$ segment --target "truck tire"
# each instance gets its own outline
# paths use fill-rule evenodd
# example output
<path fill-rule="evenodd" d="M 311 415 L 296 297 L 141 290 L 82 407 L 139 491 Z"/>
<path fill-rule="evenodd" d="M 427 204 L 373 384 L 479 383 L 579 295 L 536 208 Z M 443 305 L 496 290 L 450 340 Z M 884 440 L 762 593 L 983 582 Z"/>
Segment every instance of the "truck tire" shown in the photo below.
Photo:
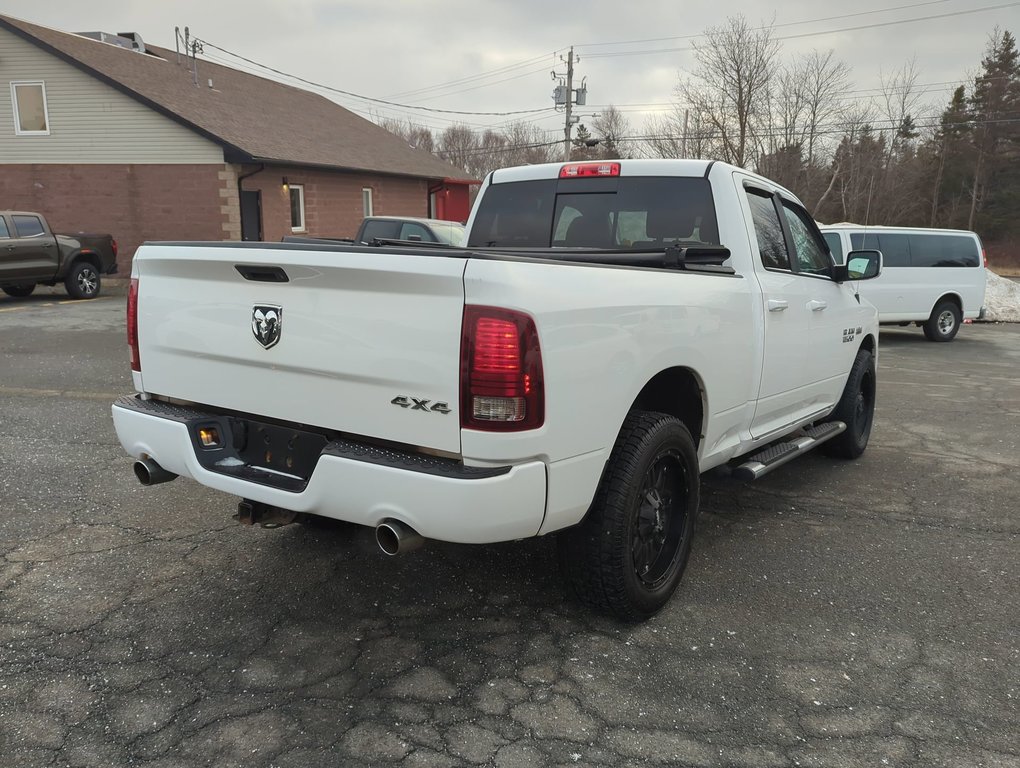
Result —
<path fill-rule="evenodd" d="M 819 446 L 819 450 L 827 455 L 848 459 L 857 459 L 867 447 L 873 423 L 876 395 L 876 380 L 874 358 L 870 351 L 862 348 L 858 352 L 840 400 L 826 421 L 843 421 L 847 426 L 846 430 L 834 438 Z"/>
<path fill-rule="evenodd" d="M 99 295 L 101 284 L 101 277 L 97 268 L 91 263 L 84 261 L 80 261 L 73 264 L 65 279 L 65 287 L 68 294 L 75 299 L 92 299 Z"/>
<path fill-rule="evenodd" d="M 36 286 L 36 283 L 24 283 L 26 284 L 7 285 L 0 288 L 7 295 L 18 298 L 26 297 L 32 294 Z"/>
<path fill-rule="evenodd" d="M 962 314 L 960 309 L 954 301 L 944 300 L 936 304 L 929 319 L 923 325 L 924 334 L 930 341 L 941 342 L 948 342 L 953 340 L 958 333 L 962 320 Z"/>
<path fill-rule="evenodd" d="M 590 510 L 582 523 L 558 535 L 558 553 L 562 572 L 570 588 L 584 605 L 630 623 L 651 617 L 665 605 L 680 582 L 689 557 L 699 501 L 700 480 L 696 450 L 689 431 L 676 417 L 657 412 L 631 411 L 617 439 Z"/>

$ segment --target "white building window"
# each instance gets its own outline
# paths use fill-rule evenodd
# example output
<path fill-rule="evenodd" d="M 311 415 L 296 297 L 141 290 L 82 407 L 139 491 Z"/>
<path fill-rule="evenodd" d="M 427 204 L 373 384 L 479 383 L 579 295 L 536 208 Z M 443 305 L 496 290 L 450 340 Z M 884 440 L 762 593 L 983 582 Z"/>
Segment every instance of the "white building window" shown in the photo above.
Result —
<path fill-rule="evenodd" d="M 363 188 L 362 192 L 363 200 L 363 216 L 368 217 L 373 216 L 373 192 L 372 188 Z"/>
<path fill-rule="evenodd" d="M 305 202 L 303 185 L 289 184 L 289 192 L 291 219 L 291 226 L 292 232 L 302 232 L 306 230 L 305 209 Z"/>
<path fill-rule="evenodd" d="M 10 82 L 11 93 L 14 115 L 15 131 L 17 135 L 32 136 L 46 135 L 50 134 L 45 87 L 45 83 L 41 82 Z"/>

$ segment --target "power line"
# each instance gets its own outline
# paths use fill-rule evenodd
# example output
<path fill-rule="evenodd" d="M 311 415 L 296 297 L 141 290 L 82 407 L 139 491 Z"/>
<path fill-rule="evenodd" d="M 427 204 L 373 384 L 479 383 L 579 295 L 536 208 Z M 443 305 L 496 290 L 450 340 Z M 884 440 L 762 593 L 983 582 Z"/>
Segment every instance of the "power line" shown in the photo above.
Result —
<path fill-rule="evenodd" d="M 362 95 L 306 79 L 274 68 L 230 51 L 206 40 L 200 40 L 201 43 L 231 56 L 260 68 L 299 82 L 332 92 L 374 103 L 411 110 L 420 110 L 437 113 L 485 116 L 506 116 L 518 114 L 530 114 L 540 112 L 551 111 L 549 107 L 537 109 L 489 112 L 452 110 L 404 104 Z"/>
<path fill-rule="evenodd" d="M 941 19 L 1018 6 L 1020 2 L 1011 2 L 1002 4 L 933 15 L 890 21 L 822 31 L 801 33 L 774 37 L 776 41 L 796 39 L 870 29 L 931 20 Z M 678 52 L 686 52 L 694 49 L 690 47 L 677 47 L 587 54 L 587 59 L 650 55 Z M 698 35 L 692 37 L 702 37 Z"/>
<path fill-rule="evenodd" d="M 509 65 L 481 72 L 473 75 L 434 85 L 390 95 L 386 98 L 401 98 L 414 97 L 424 93 L 436 90 L 444 90 L 450 87 L 455 87 L 470 82 L 509 72 L 520 68 L 532 66 L 541 60 L 557 56 L 558 50 Z"/>
<path fill-rule="evenodd" d="M 373 121 L 381 117 L 390 119 L 409 120 L 439 132 L 451 125 L 465 124 L 475 128 L 489 128 L 491 124 L 476 122 L 470 122 L 462 118 L 455 118 L 436 115 L 423 115 L 369 103 L 351 103 L 349 99 L 345 99 L 344 108 L 361 115 Z M 253 67 L 228 60 L 206 52 L 203 58 L 226 67 L 261 77 L 264 73 Z M 435 125 L 436 122 L 445 124 Z"/>
<path fill-rule="evenodd" d="M 508 145 L 501 147 L 478 147 L 462 150 L 455 154 L 461 156 L 471 156 L 538 148 L 558 146 L 562 145 L 562 139 L 550 141 L 520 145 Z M 879 120 L 866 122 L 860 126 L 859 131 L 866 129 L 871 133 L 882 133 L 899 131 L 903 125 L 899 121 Z M 667 134 L 642 134 L 638 135 L 614 137 L 614 141 L 631 143 L 657 140 L 682 139 L 681 135 Z M 1009 124 L 1020 123 L 1020 118 L 1000 118 L 1002 119 L 971 120 L 955 122 L 954 126 L 970 125 L 974 126 L 994 124 Z M 848 127 L 831 124 L 815 131 L 815 136 L 848 135 L 852 132 Z M 717 139 L 721 135 L 715 131 L 702 133 L 688 133 L 686 137 L 688 141 Z M 784 138 L 788 132 L 778 129 L 772 129 L 765 132 L 755 134 L 755 138 Z M 924 124 L 914 124 L 913 130 L 925 130 L 943 127 L 941 122 Z M 875 126 L 874 122 L 895 122 L 896 124 L 885 126 Z"/>
<path fill-rule="evenodd" d="M 837 20 L 913 8 L 950 2 L 952 0 L 927 0 L 922 2 L 839 15 L 798 21 L 787 22 L 754 28 L 754 31 L 760 31 L 765 29 L 778 28 Z M 705 36 L 704 33 L 687 35 L 634 40 L 578 44 L 581 47 L 594 47 L 618 45 L 625 45 L 668 41 L 674 40 L 696 39 Z"/>

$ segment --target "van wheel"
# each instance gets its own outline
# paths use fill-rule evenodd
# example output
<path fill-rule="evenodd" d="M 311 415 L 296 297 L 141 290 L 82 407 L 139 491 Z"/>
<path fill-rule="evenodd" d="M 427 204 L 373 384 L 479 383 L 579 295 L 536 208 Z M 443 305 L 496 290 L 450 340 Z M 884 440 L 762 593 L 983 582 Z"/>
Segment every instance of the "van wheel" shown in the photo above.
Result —
<path fill-rule="evenodd" d="M 636 622 L 649 618 L 664 606 L 678 586 L 688 561 L 699 502 L 699 472 L 695 446 L 688 430 L 677 418 L 661 413 L 632 410 L 618 436 L 590 511 L 582 523 L 558 535 L 558 553 L 562 573 L 572 590 L 584 605 L 626 621 Z"/>
<path fill-rule="evenodd" d="M 69 296 L 75 299 L 93 299 L 99 294 L 101 283 L 101 278 L 97 268 L 88 262 L 81 261 L 73 264 L 65 279 L 65 287 Z"/>
<path fill-rule="evenodd" d="M 868 444 L 873 423 L 876 395 L 876 380 L 874 358 L 868 349 L 859 349 L 840 400 L 827 421 L 843 421 L 847 426 L 846 430 L 834 438 L 819 446 L 819 450 L 827 455 L 848 459 L 856 459 L 863 453 Z"/>
<path fill-rule="evenodd" d="M 929 340 L 939 342 L 947 342 L 953 340 L 957 334 L 962 321 L 962 313 L 954 301 L 945 300 L 938 303 L 933 310 L 931 316 L 923 325 L 925 335 Z"/>
<path fill-rule="evenodd" d="M 26 297 L 32 294 L 35 289 L 36 285 L 35 283 L 24 283 L 26 284 L 7 285 L 0 288 L 7 295 L 18 298 Z"/>

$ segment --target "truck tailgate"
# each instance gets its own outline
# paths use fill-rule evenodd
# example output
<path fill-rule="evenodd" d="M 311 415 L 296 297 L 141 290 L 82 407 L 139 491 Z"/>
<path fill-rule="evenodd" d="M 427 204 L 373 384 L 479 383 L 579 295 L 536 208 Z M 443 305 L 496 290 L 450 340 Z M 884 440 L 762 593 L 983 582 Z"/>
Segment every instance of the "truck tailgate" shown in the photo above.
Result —
<path fill-rule="evenodd" d="M 460 453 L 459 372 L 465 259 L 389 252 L 343 252 L 288 247 L 250 248 L 161 244 L 140 247 L 134 261 L 139 284 L 138 321 L 142 384 L 146 392 L 261 416 L 446 452 Z M 267 276 L 286 274 L 286 282 L 264 282 Z M 274 312 L 279 319 L 279 339 L 274 341 Z"/>

